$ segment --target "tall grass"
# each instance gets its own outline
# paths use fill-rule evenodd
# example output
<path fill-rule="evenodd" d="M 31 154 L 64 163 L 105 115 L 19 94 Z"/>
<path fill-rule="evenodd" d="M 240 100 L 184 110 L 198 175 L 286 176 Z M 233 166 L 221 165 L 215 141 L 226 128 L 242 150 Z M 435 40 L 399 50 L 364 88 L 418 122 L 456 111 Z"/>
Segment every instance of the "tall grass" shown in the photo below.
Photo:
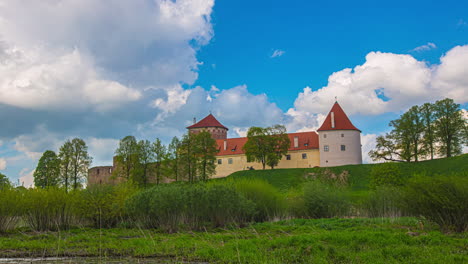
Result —
<path fill-rule="evenodd" d="M 401 188 L 390 186 L 381 186 L 370 192 L 366 198 L 357 206 L 359 211 L 358 214 L 359 216 L 372 217 L 391 217 L 389 218 L 399 217 L 403 215 L 402 204 L 402 192 Z"/>
<path fill-rule="evenodd" d="M 246 198 L 254 202 L 255 208 L 256 213 L 254 219 L 256 222 L 260 222 L 277 219 L 284 218 L 286 209 L 286 202 L 285 197 L 279 190 L 269 183 L 260 179 L 256 179 L 243 178 L 233 181 L 231 181 L 237 191 L 243 195 Z"/>
<path fill-rule="evenodd" d="M 77 196 L 76 193 L 66 193 L 63 189 L 49 188 L 47 189 L 33 189 L 27 190 L 24 194 L 22 209 L 25 222 L 29 225 L 30 228 L 36 231 L 54 230 L 69 229 L 75 219 L 76 211 L 75 205 Z"/>
<path fill-rule="evenodd" d="M 20 220 L 22 211 L 21 210 L 21 205 L 23 196 L 21 190 L 7 189 L 2 189 L 0 192 L 0 233 L 2 233 L 15 228 Z"/>
<path fill-rule="evenodd" d="M 309 181 L 304 186 L 304 203 L 306 216 L 312 218 L 325 218 L 347 216 L 350 211 L 350 205 L 348 193 L 346 188 L 341 188 L 337 186 L 323 183 L 319 181 Z"/>
<path fill-rule="evenodd" d="M 404 191 L 403 199 L 405 208 L 413 215 L 423 217 L 439 225 L 443 231 L 448 232 L 452 231 L 459 232 L 468 231 L 468 177 L 467 173 L 450 176 L 422 177 L 417 177 L 410 181 Z"/>

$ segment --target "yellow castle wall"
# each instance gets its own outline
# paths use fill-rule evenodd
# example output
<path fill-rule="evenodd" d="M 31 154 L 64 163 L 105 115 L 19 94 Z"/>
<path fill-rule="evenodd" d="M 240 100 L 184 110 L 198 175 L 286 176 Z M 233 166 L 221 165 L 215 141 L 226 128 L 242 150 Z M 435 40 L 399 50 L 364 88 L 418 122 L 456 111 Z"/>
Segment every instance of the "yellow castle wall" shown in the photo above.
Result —
<path fill-rule="evenodd" d="M 223 156 L 217 156 L 215 161 L 216 165 L 216 173 L 211 178 L 218 178 L 225 177 L 236 171 L 247 170 L 252 167 L 256 170 L 262 169 L 262 164 L 257 162 L 247 162 L 247 159 L 245 155 L 227 155 Z M 289 161 L 286 157 L 282 158 L 276 168 L 302 168 L 315 167 L 320 165 L 320 158 L 318 149 L 311 149 L 307 150 L 303 150 L 291 151 L 287 153 L 291 157 Z M 306 154 L 306 158 L 303 158 L 303 154 Z M 221 160 L 221 164 L 219 164 L 218 160 Z M 228 162 L 231 158 L 232 163 Z"/>

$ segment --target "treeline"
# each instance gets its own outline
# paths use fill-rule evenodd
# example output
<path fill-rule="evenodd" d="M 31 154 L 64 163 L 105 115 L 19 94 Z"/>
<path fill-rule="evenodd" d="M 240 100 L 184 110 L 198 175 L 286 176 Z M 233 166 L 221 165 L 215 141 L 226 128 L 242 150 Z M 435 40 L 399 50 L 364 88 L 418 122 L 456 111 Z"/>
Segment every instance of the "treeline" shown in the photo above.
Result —
<path fill-rule="evenodd" d="M 185 134 L 181 139 L 174 137 L 168 146 L 164 145 L 158 137 L 153 143 L 147 140 L 138 141 L 132 136 L 128 136 L 120 140 L 119 146 L 115 152 L 115 157 L 116 167 L 113 173 L 113 177 L 121 178 L 125 181 L 134 183 L 141 187 L 147 187 L 149 183 L 161 184 L 164 179 L 171 179 L 177 181 L 184 181 L 193 182 L 206 180 L 215 173 L 215 157 L 218 151 L 218 147 L 215 141 L 208 132 L 201 132 L 196 134 L 192 133 Z"/>
<path fill-rule="evenodd" d="M 468 145 L 468 124 L 460 108 L 460 105 L 455 103 L 452 99 L 447 98 L 433 103 L 426 103 L 420 106 L 413 106 L 396 120 L 392 120 L 389 125 L 393 128 L 390 132 L 382 136 L 377 137 L 376 142 L 376 148 L 369 152 L 369 156 L 375 161 L 381 160 L 407 162 L 429 159 L 433 159 L 437 156 L 442 157 L 449 157 L 461 154 L 463 146 Z"/>
<path fill-rule="evenodd" d="M 385 163 L 375 166 L 372 173 L 371 191 L 357 195 L 353 193 L 347 184 L 332 178 L 309 180 L 302 186 L 282 192 L 267 182 L 258 179 L 238 178 L 194 183 L 184 182 L 156 185 L 150 188 L 142 189 L 128 182 L 116 185 L 94 185 L 82 190 L 73 190 L 67 193 L 62 189 L 50 187 L 45 189 L 5 188 L 0 190 L 0 233 L 25 225 L 34 231 L 61 230 L 75 227 L 116 228 L 155 228 L 167 232 L 176 232 L 180 230 L 202 230 L 221 227 L 242 227 L 250 223 L 293 218 L 368 217 L 390 217 L 411 216 L 430 221 L 440 226 L 441 230 L 448 232 L 463 232 L 468 230 L 468 192 L 468 179 L 465 174 L 433 176 L 415 175 L 409 177 L 401 173 L 396 163 Z"/>

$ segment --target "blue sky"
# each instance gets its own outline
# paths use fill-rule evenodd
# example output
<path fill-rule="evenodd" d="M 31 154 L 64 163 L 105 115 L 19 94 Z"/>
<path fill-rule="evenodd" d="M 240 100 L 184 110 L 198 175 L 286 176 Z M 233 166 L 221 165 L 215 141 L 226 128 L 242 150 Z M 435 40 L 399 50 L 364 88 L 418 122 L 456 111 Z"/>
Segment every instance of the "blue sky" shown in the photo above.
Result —
<path fill-rule="evenodd" d="M 452 96 L 466 109 L 468 97 L 468 1 L 359 1 L 246 1 L 182 0 L 176 1 L 154 0 L 112 0 L 105 4 L 92 0 L 65 0 L 60 6 L 54 1 L 35 2 L 8 0 L 0 8 L 0 59 L 4 62 L 0 67 L 0 171 L 15 181 L 20 178 L 27 185 L 42 152 L 48 149 L 57 150 L 67 138 L 82 137 L 88 144 L 96 166 L 109 164 L 119 139 L 129 134 L 152 140 L 157 137 L 166 142 L 174 135 L 182 135 L 193 117 L 202 118 L 211 111 L 224 124 L 230 128 L 230 137 L 242 136 L 251 125 L 264 126 L 278 123 L 285 124 L 290 132 L 317 129 L 336 97 L 356 126 L 362 130 L 363 152 L 371 149 L 376 136 L 388 130 L 388 122 L 413 105 Z"/>

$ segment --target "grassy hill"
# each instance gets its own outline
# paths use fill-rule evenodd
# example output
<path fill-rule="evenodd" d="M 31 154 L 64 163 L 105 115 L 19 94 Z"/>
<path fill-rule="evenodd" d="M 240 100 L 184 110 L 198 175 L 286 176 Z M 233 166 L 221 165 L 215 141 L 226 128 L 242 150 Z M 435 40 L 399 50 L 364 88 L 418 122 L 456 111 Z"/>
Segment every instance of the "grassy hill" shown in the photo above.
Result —
<path fill-rule="evenodd" d="M 367 191 L 370 180 L 370 173 L 373 167 L 379 165 L 373 164 L 363 164 L 361 165 L 348 165 L 335 167 L 321 168 L 280 169 L 268 170 L 259 170 L 239 171 L 234 173 L 227 177 L 227 179 L 246 178 L 251 178 L 262 179 L 267 181 L 276 187 L 282 190 L 286 190 L 298 187 L 308 180 L 323 177 L 346 181 L 353 191 Z M 410 177 L 416 174 L 421 174 L 431 176 L 441 174 L 463 173 L 468 175 L 468 154 L 464 154 L 456 157 L 447 158 L 425 161 L 414 163 L 397 163 L 402 173 L 406 176 Z"/>

